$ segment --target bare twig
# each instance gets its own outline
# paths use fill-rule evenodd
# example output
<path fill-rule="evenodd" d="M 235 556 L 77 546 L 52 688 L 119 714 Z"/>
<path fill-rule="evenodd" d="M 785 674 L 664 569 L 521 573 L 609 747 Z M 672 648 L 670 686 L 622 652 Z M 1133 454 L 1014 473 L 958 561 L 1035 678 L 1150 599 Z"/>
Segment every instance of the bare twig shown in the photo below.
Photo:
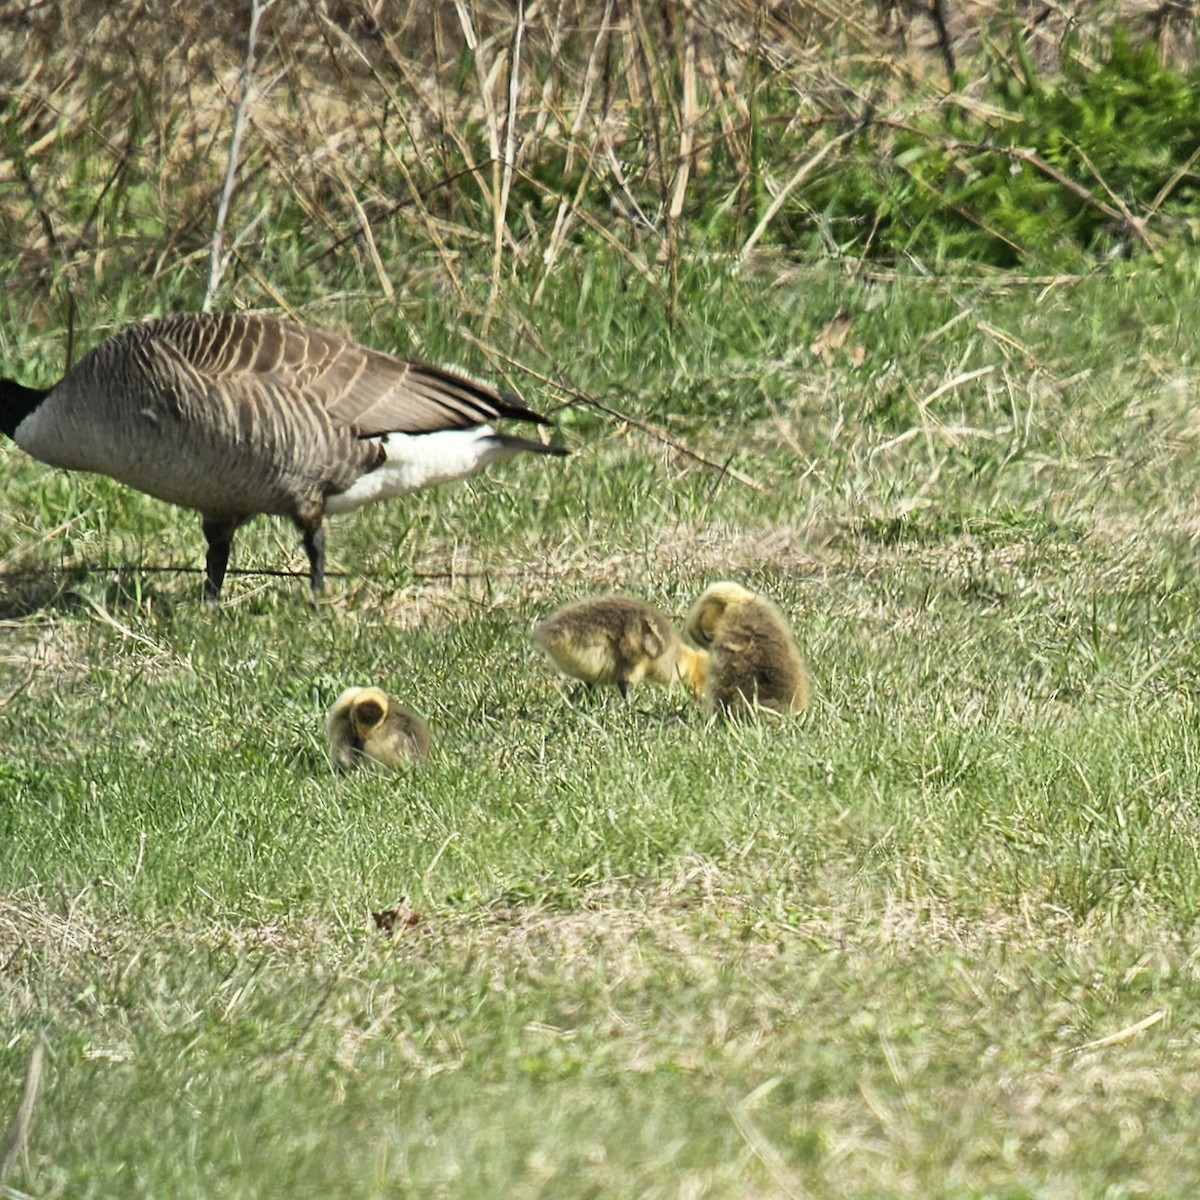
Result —
<path fill-rule="evenodd" d="M 12 156 L 13 164 L 42 227 L 49 248 L 56 254 L 60 253 L 60 246 L 54 225 L 42 195 L 36 186 L 24 155 L 18 153 Z"/>
<path fill-rule="evenodd" d="M 653 140 L 653 161 L 660 199 L 665 218 L 665 240 L 659 255 L 660 259 L 665 258 L 668 275 L 668 288 L 664 313 L 669 325 L 675 325 L 679 282 L 678 265 L 677 223 L 671 214 L 670 203 L 671 182 L 668 175 L 665 146 L 666 130 L 665 110 L 670 108 L 670 93 L 663 80 L 665 69 L 663 58 L 656 39 L 652 37 L 647 24 L 642 0 L 629 5 L 633 28 L 631 42 L 645 87 L 645 95 L 642 106 Z"/>
<path fill-rule="evenodd" d="M 957 70 L 946 18 L 944 0 L 930 0 L 931 8 L 931 15 L 936 29 L 939 49 L 942 55 L 946 68 L 948 76 L 952 83 Z"/>
<path fill-rule="evenodd" d="M 62 278 L 64 282 L 68 312 L 67 343 L 65 369 L 69 369 L 73 362 L 74 332 L 77 307 L 71 272 L 66 254 L 61 246 L 49 211 L 33 179 L 25 154 L 14 154 L 12 158 L 18 174 L 41 224 L 50 252 L 61 259 L 63 266 Z"/>
<path fill-rule="evenodd" d="M 95 613 L 98 619 L 128 640 L 145 646 L 160 655 L 166 656 L 170 653 L 164 645 L 156 642 L 151 638 L 132 629 L 115 618 L 97 601 L 89 597 L 83 597 Z"/>
<path fill-rule="evenodd" d="M 1149 207 L 1147 216 L 1153 216 L 1182 180 L 1190 171 L 1200 157 L 1200 146 L 1197 147 L 1160 190 Z"/>
<path fill-rule="evenodd" d="M 1004 153 L 1013 158 L 1026 162 L 1055 182 L 1086 205 L 1093 207 L 1136 236 L 1151 252 L 1155 252 L 1155 245 L 1143 222 L 1134 217 L 1123 203 L 1117 208 L 1104 203 L 1087 188 L 1066 175 L 1032 150 L 1024 147 L 1005 147 L 988 144 L 987 148 Z M 1115 197 L 1113 192 L 1093 168 L 1093 174 L 1108 194 Z"/>
<path fill-rule="evenodd" d="M 1157 263 L 1162 266 L 1162 259 L 1155 243 L 1157 239 L 1152 240 L 1146 228 L 1146 221 L 1134 215 L 1122 197 L 1113 189 L 1099 172 L 1080 145 L 1074 144 L 1074 148 L 1087 168 L 1103 189 L 1120 213 L 1123 225 L 1141 239 Z"/>
<path fill-rule="evenodd" d="M 605 8 L 584 75 L 583 89 L 575 107 L 575 114 L 569 134 L 563 177 L 569 178 L 573 168 L 592 94 L 598 74 L 598 66 L 602 49 L 607 45 L 614 0 L 606 0 Z M 537 305 L 565 238 L 569 223 L 569 216 L 578 210 L 585 194 L 597 145 L 602 141 L 609 145 L 608 140 L 598 135 L 588 146 L 587 157 L 573 200 L 569 201 L 565 196 L 560 198 L 553 227 L 543 258 L 543 271 L 532 298 L 532 307 Z"/>
<path fill-rule="evenodd" d="M 489 310 L 498 298 L 505 232 L 507 228 L 507 210 L 513 175 L 516 151 L 516 128 L 519 109 L 520 59 L 525 20 L 524 0 L 516 0 L 516 19 L 510 63 L 507 109 L 505 117 L 505 136 L 501 175 L 493 225 L 492 289 Z"/>
<path fill-rule="evenodd" d="M 293 1037 L 280 1047 L 266 1056 L 268 1063 L 284 1057 L 296 1050 L 308 1035 L 329 1001 L 336 986 L 340 983 L 341 974 L 336 972 L 327 985 L 304 1023 Z"/>
<path fill-rule="evenodd" d="M 10 568 L 20 560 L 68 530 L 82 519 L 82 514 L 78 514 L 39 534 L 36 538 L 27 538 L 16 543 L 13 550 L 0 561 L 0 580 L 11 574 Z"/>
<path fill-rule="evenodd" d="M 1080 1053 L 1113 1045 L 1127 1040 L 1163 1021 L 1170 1015 L 1168 1009 L 1158 1009 L 1139 1021 L 1112 1034 L 1069 1048 L 1066 1053 Z"/>
<path fill-rule="evenodd" d="M 580 205 L 572 208 L 575 216 L 604 241 L 635 270 L 653 289 L 657 290 L 660 282 L 643 257 L 627 247 L 612 232 L 606 225 L 584 207 Z M 550 194 L 549 189 L 535 176 L 522 172 L 522 179 L 545 194 Z M 576 205 L 581 197 L 580 192 L 576 197 Z"/>
<path fill-rule="evenodd" d="M 31 582 L 68 573 L 74 577 L 85 577 L 90 574 L 120 574 L 124 573 L 202 575 L 203 568 L 180 565 L 149 565 L 138 563 L 108 564 L 83 562 L 65 570 L 61 568 L 30 568 L 0 576 L 0 584 Z M 491 566 L 482 570 L 427 570 L 413 569 L 409 573 L 416 580 L 436 580 L 540 577 L 551 578 L 556 573 L 552 570 L 523 566 L 509 568 Z M 229 568 L 226 576 L 309 579 L 309 572 L 278 569 Z M 348 579 L 371 582 L 391 581 L 391 576 L 376 575 L 357 570 L 353 572 L 326 570 L 326 579 Z M 0 628 L 24 626 L 26 622 L 0 620 Z M 32 677 L 18 682 L 15 690 L 19 692 L 32 681 Z M 13 691 L 0 704 L 1 709 L 12 699 Z M 34 676 L 38 666 L 34 663 Z"/>
<path fill-rule="evenodd" d="M 624 412 L 600 400 L 565 381 L 565 374 L 557 363 L 558 379 L 549 376 L 485 343 L 463 327 L 458 327 L 458 334 L 474 344 L 486 353 L 495 356 L 533 378 L 557 389 L 572 398 L 570 402 L 592 408 L 638 429 L 682 455 L 704 466 L 721 472 L 755 491 L 765 494 L 770 490 L 752 478 L 724 463 L 712 459 L 691 448 L 665 430 L 651 422 Z"/>
<path fill-rule="evenodd" d="M 302 319 L 283 294 L 267 279 L 259 272 L 254 264 L 240 253 L 235 245 L 232 252 L 236 258 L 242 271 L 259 286 L 277 308 L 291 319 L 300 323 L 304 323 Z"/>
<path fill-rule="evenodd" d="M 796 1178 L 784 1156 L 770 1142 L 752 1120 L 744 1104 L 735 1102 L 726 1106 L 735 1127 L 750 1149 L 762 1163 L 776 1184 L 790 1200 L 801 1200 L 809 1194 L 800 1181 Z"/>
<path fill-rule="evenodd" d="M 739 261 L 744 262 L 792 191 L 838 146 L 857 135 L 863 126 L 861 121 L 854 128 L 832 138 L 800 166 L 769 206 L 739 253 Z"/>
<path fill-rule="evenodd" d="M 74 362 L 75 334 L 78 307 L 74 291 L 68 281 L 67 290 L 67 337 L 64 368 L 64 373 L 70 369 Z"/>
<path fill-rule="evenodd" d="M 464 0 L 453 0 L 467 47 L 471 51 L 485 114 L 489 143 L 489 154 L 492 170 L 492 187 L 488 189 L 479 175 L 479 183 L 493 215 L 493 285 L 485 315 L 485 327 L 490 317 L 497 295 L 498 275 L 505 223 L 504 214 L 500 201 L 504 171 L 498 119 L 493 94 L 496 70 L 502 65 L 503 55 L 499 56 L 489 70 L 484 58 L 483 48 Z M 451 128 L 447 131 L 458 141 L 466 159 L 470 161 L 469 152 Z M 517 69 L 514 62 L 512 72 Z"/>
<path fill-rule="evenodd" d="M 682 213 L 694 155 L 694 136 L 698 113 L 696 78 L 696 49 L 694 39 L 688 30 L 684 53 L 682 111 L 680 123 L 678 161 L 674 190 L 669 210 L 672 219 L 677 220 Z"/>
<path fill-rule="evenodd" d="M 357 219 L 362 236 L 382 290 L 388 301 L 393 301 L 395 297 L 395 290 L 389 278 L 374 238 L 371 227 L 371 223 L 344 168 L 338 160 L 334 158 L 334 170 L 345 191 L 347 197 Z"/>
<path fill-rule="evenodd" d="M 29 657 L 23 677 L 2 696 L 0 696 L 0 709 L 5 708 L 32 683 L 38 669 L 38 663 L 35 657 Z"/>
<path fill-rule="evenodd" d="M 252 88 L 256 44 L 261 16 L 274 4 L 275 0 L 251 0 L 250 21 L 243 64 L 239 80 L 239 94 L 234 113 L 225 178 L 218 202 L 216 218 L 210 246 L 210 274 L 202 307 L 203 311 L 210 311 L 228 260 L 222 252 L 224 229 L 236 180 L 244 120 Z"/>
<path fill-rule="evenodd" d="M 16 1114 L 7 1136 L 3 1156 L 0 1160 L 0 1188 L 5 1186 L 13 1165 L 19 1157 L 22 1162 L 24 1171 L 28 1176 L 28 1165 L 26 1159 L 28 1147 L 28 1137 L 42 1074 L 44 1053 L 44 1037 L 39 1035 L 32 1049 L 23 1082 L 21 1096 Z"/>
<path fill-rule="evenodd" d="M 929 138 L 934 144 L 947 151 L 961 151 L 971 153 L 990 153 L 1003 155 L 1015 161 L 1025 162 L 1060 186 L 1083 204 L 1100 212 L 1120 227 L 1127 230 L 1140 240 L 1153 254 L 1156 249 L 1155 240 L 1145 227 L 1145 221 L 1136 217 L 1117 196 L 1085 157 L 1085 162 L 1103 189 L 1114 200 L 1114 204 L 1107 203 L 1082 184 L 1071 178 L 1030 148 L 1021 146 L 1006 146 L 989 139 L 974 141 L 950 138 Z M 924 136 L 928 135 L 905 121 L 887 120 L 879 123 Z"/>

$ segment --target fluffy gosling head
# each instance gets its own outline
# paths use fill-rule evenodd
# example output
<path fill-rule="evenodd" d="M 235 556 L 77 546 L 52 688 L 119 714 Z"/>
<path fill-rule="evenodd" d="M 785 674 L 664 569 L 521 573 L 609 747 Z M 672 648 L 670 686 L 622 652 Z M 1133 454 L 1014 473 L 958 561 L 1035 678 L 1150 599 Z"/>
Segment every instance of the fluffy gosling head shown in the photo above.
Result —
<path fill-rule="evenodd" d="M 326 730 L 332 762 L 339 770 L 349 771 L 367 761 L 398 771 L 429 754 L 430 732 L 423 719 L 394 701 L 379 687 L 353 687 L 345 690 L 332 705 L 326 717 Z"/>
<path fill-rule="evenodd" d="M 702 653 L 684 646 L 670 621 L 653 606 L 624 595 L 613 594 L 576 601 L 561 608 L 534 626 L 530 638 L 564 674 L 590 684 L 613 685 L 625 696 L 630 685 L 647 680 L 666 686 L 678 680 L 695 689 L 703 673 Z"/>
<path fill-rule="evenodd" d="M 755 593 L 732 581 L 720 581 L 709 586 L 697 600 L 690 611 L 685 624 L 685 632 L 700 646 L 711 647 L 714 643 L 719 625 L 730 607 L 746 603 L 755 599 Z"/>
<path fill-rule="evenodd" d="M 809 693 L 806 667 L 781 611 L 769 600 L 729 580 L 712 584 L 696 601 L 685 624 L 689 637 L 710 650 L 702 701 L 710 714 L 737 715 L 760 706 L 791 714 L 802 712 L 807 705 Z"/>

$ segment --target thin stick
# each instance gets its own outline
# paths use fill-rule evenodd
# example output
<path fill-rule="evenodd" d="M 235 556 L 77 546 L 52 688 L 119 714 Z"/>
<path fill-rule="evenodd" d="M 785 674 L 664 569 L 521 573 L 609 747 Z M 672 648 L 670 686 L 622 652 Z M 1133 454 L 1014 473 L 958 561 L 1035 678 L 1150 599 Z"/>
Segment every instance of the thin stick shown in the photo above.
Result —
<path fill-rule="evenodd" d="M 27 1150 L 29 1133 L 42 1074 L 44 1051 L 44 1037 L 39 1035 L 33 1046 L 24 1077 L 21 1096 L 13 1123 L 6 1139 L 3 1157 L 0 1161 L 0 1188 L 5 1186 L 13 1165 L 19 1157 L 22 1161 L 23 1169 L 28 1176 Z"/>
<path fill-rule="evenodd" d="M 409 198 L 395 201 L 376 214 L 376 222 L 383 222 L 410 206 L 415 209 L 428 237 L 438 251 L 444 268 L 461 304 L 467 308 L 468 299 L 452 254 L 445 244 L 423 194 L 407 164 L 408 156 L 396 148 L 380 125 L 380 134 L 408 188 Z M 387 76 L 378 69 L 353 39 L 323 14 L 319 14 L 330 36 L 336 36 L 345 51 L 354 55 L 370 74 L 387 99 L 391 110 L 396 112 L 416 157 L 421 153 L 410 121 L 405 115 L 405 104 Z M 306 267 L 333 254 L 347 243 L 361 237 L 361 229 L 341 234 L 305 260 L 302 266 Z M 392 65 L 403 80 L 404 86 L 414 93 L 419 91 L 418 83 L 389 38 L 384 44 Z M 467 168 L 448 175 L 432 184 L 428 190 L 430 194 L 439 189 L 448 187 L 464 176 L 478 174 L 481 168 L 471 161 L 468 147 L 462 143 Z"/>
<path fill-rule="evenodd" d="M 810 158 L 803 163 L 771 203 L 744 245 L 738 256 L 739 262 L 744 262 L 775 216 L 790 194 L 824 158 L 838 146 L 857 135 L 864 125 L 862 121 L 853 128 L 839 135 L 827 142 Z"/>
<path fill-rule="evenodd" d="M 484 324 L 486 329 L 495 302 L 500 249 L 503 241 L 504 217 L 500 204 L 500 196 L 503 174 L 501 144 L 496 111 L 492 93 L 494 82 L 494 70 L 487 67 L 483 55 L 483 48 L 464 0 L 453 0 L 466 44 L 472 55 L 484 110 L 488 135 L 492 182 L 491 189 L 487 188 L 480 173 L 477 180 L 493 215 L 493 285 L 484 317 Z M 446 130 L 460 147 L 466 160 L 471 161 L 469 153 L 451 126 L 447 125 Z M 498 58 L 492 67 L 499 67 L 500 62 Z"/>
<path fill-rule="evenodd" d="M 28 660 L 24 677 L 10 689 L 7 694 L 0 698 L 0 709 L 5 708 L 31 684 L 35 676 L 39 665 L 36 659 L 31 656 Z"/>
<path fill-rule="evenodd" d="M 698 113 L 696 79 L 696 50 L 691 31 L 687 29 L 684 56 L 682 109 L 679 136 L 678 164 L 674 190 L 669 209 L 669 215 L 674 221 L 681 217 L 694 155 L 694 136 Z M 686 9 L 680 19 L 686 22 Z"/>
<path fill-rule="evenodd" d="M 517 0 L 516 24 L 510 62 L 508 100 L 505 122 L 505 137 L 499 193 L 495 207 L 493 236 L 492 292 L 489 307 L 498 299 L 503 254 L 504 236 L 507 226 L 506 216 L 514 169 L 516 149 L 516 127 L 519 97 L 521 44 L 525 25 L 524 0 Z"/>
<path fill-rule="evenodd" d="M 1153 216 L 1195 164 L 1200 157 L 1200 146 L 1198 146 L 1161 189 L 1152 202 L 1148 211 L 1148 216 Z"/>
<path fill-rule="evenodd" d="M 1081 146 L 1072 143 L 1073 147 L 1080 156 L 1084 164 L 1099 183 L 1121 214 L 1127 228 L 1133 231 L 1143 241 L 1158 265 L 1162 266 L 1162 258 L 1145 227 L 1145 222 L 1135 217 L 1124 201 L 1111 187 L 1099 172 Z"/>
<path fill-rule="evenodd" d="M 260 19 L 276 0 L 251 0 L 250 22 L 244 59 L 239 80 L 239 97 L 234 113 L 225 178 L 219 199 L 214 229 L 210 246 L 210 275 L 202 307 L 203 312 L 210 311 L 228 260 L 223 256 L 223 235 L 236 178 L 245 113 L 248 105 L 252 86 L 256 44 Z"/>
<path fill-rule="evenodd" d="M 1126 1040 L 1152 1027 L 1167 1018 L 1169 1014 L 1167 1009 L 1158 1009 L 1143 1019 L 1123 1029 L 1101 1038 L 1070 1048 L 1070 1052 L 1079 1053 L 1112 1045 Z"/>
<path fill-rule="evenodd" d="M 1145 222 L 1135 217 L 1121 201 L 1118 208 L 1103 201 L 1084 185 L 1069 177 L 1030 148 L 1019 146 L 1005 146 L 989 139 L 977 141 L 949 138 L 929 138 L 932 143 L 947 151 L 964 151 L 970 153 L 990 153 L 1003 155 L 1013 160 L 1025 162 L 1060 186 L 1085 205 L 1095 209 L 1122 227 L 1127 229 L 1153 253 L 1156 249 L 1155 241 L 1145 227 Z M 888 127 L 920 134 L 921 132 L 906 121 L 881 119 L 880 123 Z M 1107 193 L 1116 199 L 1115 195 L 1091 164 L 1086 164 Z M 979 224 L 978 218 L 969 218 Z"/>
<path fill-rule="evenodd" d="M 952 86 L 957 69 L 946 18 L 944 0 L 931 0 L 931 13 L 937 34 L 938 43 L 946 68 L 948 77 Z"/>
<path fill-rule="evenodd" d="M 74 362 L 75 335 L 77 312 L 77 304 L 73 288 L 68 280 L 67 291 L 67 340 L 65 358 L 65 370 L 70 370 Z"/>
<path fill-rule="evenodd" d="M 17 544 L 13 551 L 0 561 L 0 581 L 16 573 L 9 571 L 12 566 L 33 551 L 38 549 L 70 528 L 82 519 L 82 514 L 72 517 L 40 535 L 36 540 Z"/>
<path fill-rule="evenodd" d="M 734 1103 L 726 1106 L 735 1127 L 753 1153 L 762 1163 L 777 1185 L 790 1200 L 801 1200 L 809 1194 L 792 1172 L 785 1158 L 767 1139 L 752 1120 L 742 1104 Z"/>
<path fill-rule="evenodd" d="M 333 160 L 334 171 L 344 188 L 347 197 L 355 213 L 367 251 L 386 299 L 391 303 L 395 298 L 395 291 L 378 250 L 372 231 L 370 221 L 355 192 L 354 187 L 340 162 L 336 159 Z"/>
<path fill-rule="evenodd" d="M 606 0 L 599 30 L 592 48 L 585 73 L 583 86 L 569 133 L 563 179 L 569 178 L 573 168 L 598 71 L 601 52 L 607 43 L 614 0 Z M 596 149 L 601 139 L 598 129 L 597 136 L 588 146 L 586 162 L 573 201 L 560 197 L 551 236 L 543 255 L 543 272 L 533 294 L 531 306 L 537 306 L 565 237 L 569 223 L 568 216 L 580 207 L 591 173 Z"/>
<path fill-rule="evenodd" d="M 769 489 L 745 474 L 695 451 L 655 424 L 617 409 L 569 384 L 540 372 L 483 342 L 466 329 L 459 326 L 456 332 L 487 353 L 495 356 L 526 374 L 569 395 L 572 401 L 595 409 L 635 427 L 693 461 L 727 475 L 755 491 L 767 494 Z"/>
<path fill-rule="evenodd" d="M 670 210 L 670 182 L 667 175 L 667 157 L 664 146 L 664 108 L 669 107 L 669 96 L 660 99 L 660 90 L 665 91 L 662 78 L 664 72 L 658 60 L 656 40 L 651 37 L 643 9 L 644 0 L 638 0 L 629 7 L 633 22 L 631 40 L 636 59 L 644 78 L 646 90 L 645 110 L 653 137 L 653 158 L 658 180 L 660 201 L 665 211 L 665 243 L 659 253 L 660 262 L 665 256 L 668 273 L 668 287 L 665 309 L 668 326 L 675 327 L 678 292 L 678 258 L 677 223 Z"/>
<path fill-rule="evenodd" d="M 524 566 L 511 568 L 491 567 L 480 570 L 409 570 L 414 580 L 461 580 L 499 578 L 557 578 L 557 571 Z M 162 566 L 138 564 L 97 564 L 81 563 L 69 569 L 72 575 L 86 576 L 92 573 L 124 573 L 201 575 L 204 568 L 170 565 Z M 308 580 L 309 571 L 256 570 L 231 568 L 226 575 L 277 577 Z M 361 572 L 327 571 L 326 578 L 350 578 L 370 582 L 390 581 L 393 577 Z M 0 584 L 16 580 L 24 581 L 53 577 L 57 569 L 30 570 L 10 576 L 0 576 Z M 0 629 L 25 627 L 25 621 L 0 619 Z M 16 689 L 19 693 L 32 679 L 20 682 Z M 12 697 L 11 693 L 0 704 L 3 708 Z"/>

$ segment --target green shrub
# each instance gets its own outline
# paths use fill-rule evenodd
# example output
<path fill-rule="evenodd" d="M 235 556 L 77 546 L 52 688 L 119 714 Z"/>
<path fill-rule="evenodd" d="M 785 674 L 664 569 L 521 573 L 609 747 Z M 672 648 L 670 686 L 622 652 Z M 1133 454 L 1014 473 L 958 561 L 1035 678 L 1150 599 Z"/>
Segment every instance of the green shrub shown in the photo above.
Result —
<path fill-rule="evenodd" d="M 1097 66 L 1069 52 L 1062 75 L 1054 84 L 1040 82 L 1028 60 L 1018 53 L 1019 71 L 1007 60 L 995 62 L 980 105 L 945 104 L 896 130 L 890 156 L 879 154 L 878 130 L 868 126 L 859 138 L 849 170 L 840 166 L 806 200 L 853 224 L 853 243 L 864 246 L 868 231 L 861 214 L 872 213 L 870 251 L 882 256 L 910 255 L 936 260 L 968 259 L 1001 267 L 1078 268 L 1093 256 L 1133 250 L 1144 243 L 1122 211 L 1147 224 L 1151 235 L 1186 230 L 1200 214 L 1200 189 L 1196 173 L 1187 170 L 1200 132 L 1200 71 L 1184 73 L 1159 65 L 1153 45 L 1135 47 L 1125 31 L 1117 29 L 1108 56 Z"/>

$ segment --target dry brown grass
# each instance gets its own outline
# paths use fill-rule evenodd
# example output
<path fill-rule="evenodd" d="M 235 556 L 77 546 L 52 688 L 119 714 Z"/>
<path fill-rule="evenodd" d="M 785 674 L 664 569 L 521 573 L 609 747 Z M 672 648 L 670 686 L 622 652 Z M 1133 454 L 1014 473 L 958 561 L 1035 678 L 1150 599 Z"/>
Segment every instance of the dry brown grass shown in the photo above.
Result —
<path fill-rule="evenodd" d="M 943 52 L 925 4 L 775 5 L 738 0 L 697 8 L 667 0 L 413 6 L 381 3 L 275 4 L 264 13 L 227 236 L 241 300 L 286 308 L 287 300 L 256 269 L 257 239 L 277 197 L 287 195 L 308 218 L 306 261 L 353 254 L 390 301 L 398 268 L 376 249 L 383 233 L 430 249 L 410 269 L 433 270 L 460 306 L 475 308 L 460 275 L 456 245 L 490 246 L 493 266 L 485 317 L 490 316 L 504 275 L 519 271 L 538 295 L 573 232 L 586 228 L 624 253 L 631 268 L 656 279 L 661 265 L 673 297 L 679 217 L 709 189 L 716 155 L 766 200 L 777 199 L 865 113 L 942 101 Z M 0 235 L 15 268 L 57 312 L 59 297 L 119 266 L 155 277 L 205 259 L 227 161 L 250 5 L 215 25 L 207 8 L 162 0 L 115 7 L 27 2 L 0 14 L 7 130 L 0 162 Z M 990 1 L 948 8 L 948 48 L 961 65 L 984 47 L 997 54 L 1017 21 L 1036 59 L 1053 60 L 1067 33 L 1101 36 L 1106 22 L 1121 14 L 1172 59 L 1190 58 L 1197 24 L 1193 6 L 1085 5 L 1011 7 Z M 793 161 L 757 162 L 752 142 L 758 91 L 768 86 L 792 93 Z M 746 235 L 761 214 L 747 212 Z"/>

